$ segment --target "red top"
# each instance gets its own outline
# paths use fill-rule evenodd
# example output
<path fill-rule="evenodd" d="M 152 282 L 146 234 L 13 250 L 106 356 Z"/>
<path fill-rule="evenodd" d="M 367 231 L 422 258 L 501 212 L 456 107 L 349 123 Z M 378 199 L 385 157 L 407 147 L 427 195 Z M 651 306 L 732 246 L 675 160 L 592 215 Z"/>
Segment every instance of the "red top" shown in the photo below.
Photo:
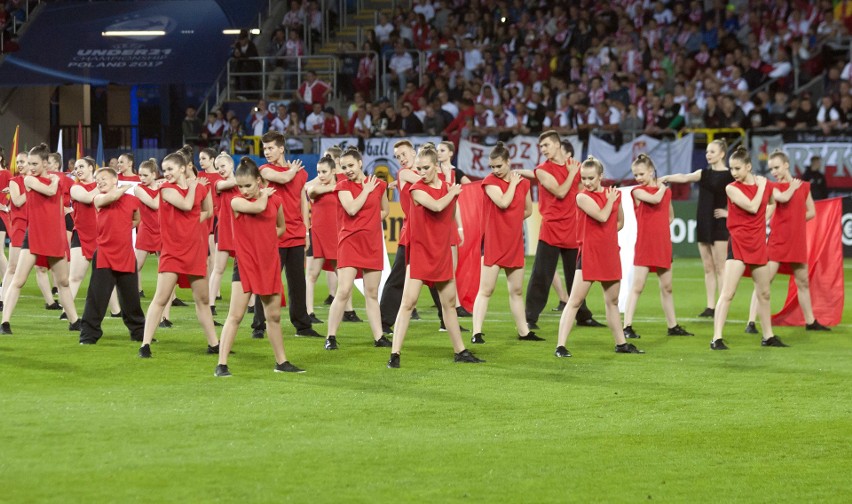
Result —
<path fill-rule="evenodd" d="M 758 211 L 754 214 L 749 213 L 735 204 L 728 198 L 728 210 L 727 225 L 730 235 L 729 245 L 733 254 L 733 258 L 741 261 L 746 264 L 755 265 L 762 265 L 768 263 L 768 255 L 766 239 L 766 226 L 765 215 L 767 203 L 772 190 L 772 184 L 767 182 Z M 758 189 L 757 184 L 749 185 L 736 181 L 728 185 L 738 188 L 747 198 L 752 199 L 756 196 Z"/>
<path fill-rule="evenodd" d="M 329 261 L 337 260 L 338 239 L 337 232 L 338 226 L 339 198 L 335 192 L 318 195 L 312 204 L 312 223 L 311 234 L 313 246 L 313 257 L 322 258 Z"/>
<path fill-rule="evenodd" d="M 248 214 L 238 213 L 234 221 L 233 232 L 240 279 L 243 291 L 265 296 L 282 293 L 280 257 L 278 252 L 279 242 L 276 230 L 277 210 L 283 206 L 282 200 L 274 194 L 268 199 L 266 209 L 258 214 Z M 250 199 L 246 201 L 255 201 L 255 199 Z"/>
<path fill-rule="evenodd" d="M 602 223 L 596 220 L 581 210 L 579 214 L 583 222 L 583 229 L 582 244 L 580 252 L 580 267 L 584 281 L 617 281 L 621 279 L 621 266 L 617 231 L 618 210 L 622 194 L 618 193 L 618 197 L 613 204 L 612 211 L 607 221 Z M 606 192 L 591 192 L 584 189 L 581 194 L 587 194 L 602 209 L 607 203 Z"/>
<path fill-rule="evenodd" d="M 461 242 L 461 237 L 458 231 L 458 227 L 454 225 L 451 235 L 451 246 L 458 246 Z M 455 184 L 457 183 L 454 170 L 450 170 L 449 183 L 451 184 Z M 441 180 L 446 181 L 447 179 L 443 173 L 439 171 L 438 176 Z"/>
<path fill-rule="evenodd" d="M 450 244 L 452 229 L 455 225 L 454 220 L 454 208 L 455 200 L 440 212 L 435 213 L 415 203 L 412 198 L 409 216 L 412 231 L 409 239 L 410 243 L 406 251 L 410 268 L 410 277 L 418 279 L 428 283 L 450 281 L 454 276 L 451 248 Z M 442 181 L 438 188 L 430 187 L 421 180 L 411 186 L 410 191 L 420 190 L 424 192 L 434 199 L 440 199 L 448 193 L 448 184 Z"/>
<path fill-rule="evenodd" d="M 279 241 L 279 248 L 287 248 L 305 245 L 306 229 L 301 209 L 302 192 L 308 176 L 304 170 L 300 170 L 289 183 L 281 184 L 270 182 L 270 186 L 276 189 L 276 193 L 282 200 L 286 226 L 286 231 Z M 269 164 L 265 164 L 260 167 L 261 175 L 266 169 L 279 173 L 287 172 L 291 168 Z"/>
<path fill-rule="evenodd" d="M 637 199 L 635 195 L 636 191 L 642 191 L 652 195 L 656 194 L 661 188 L 642 185 L 634 187 L 631 191 L 634 200 L 637 225 L 637 237 L 635 246 L 634 265 L 655 268 L 670 269 L 672 262 L 672 246 L 669 222 L 669 213 L 671 197 L 671 192 L 667 189 L 661 201 L 657 205 L 648 204 Z"/>
<path fill-rule="evenodd" d="M 55 174 L 59 177 L 59 191 L 62 196 L 62 204 L 67 207 L 71 206 L 72 202 L 70 195 L 70 189 L 75 183 L 74 179 L 70 178 L 67 173 L 59 171 L 49 172 Z"/>
<path fill-rule="evenodd" d="M 139 205 L 141 220 L 137 230 L 136 241 L 136 249 L 146 251 L 152 253 L 162 250 L 162 239 L 160 229 L 159 216 L 158 211 L 151 208 L 144 204 Z M 159 189 L 154 189 L 140 184 L 140 187 L 152 198 L 156 199 L 159 195 Z"/>
<path fill-rule="evenodd" d="M 117 272 L 136 273 L 136 260 L 133 251 L 132 235 L 133 227 L 133 215 L 141 204 L 137 198 L 124 193 L 116 202 L 97 210 L 97 251 L 96 268 L 107 268 Z"/>
<path fill-rule="evenodd" d="M 530 184 L 528 180 L 522 179 L 516 187 L 513 200 L 506 209 L 500 209 L 486 193 L 483 199 L 484 203 L 483 212 L 483 228 L 484 262 L 486 266 L 496 265 L 507 268 L 517 268 L 525 266 L 523 225 L 526 197 L 530 189 Z M 492 174 L 488 174 L 481 184 L 484 193 L 487 186 L 497 186 L 504 195 L 510 183 Z"/>
<path fill-rule="evenodd" d="M 350 216 L 341 206 L 337 213 L 338 245 L 337 255 L 338 259 L 337 268 L 350 267 L 371 270 L 382 270 L 384 265 L 383 250 L 384 235 L 381 216 L 381 201 L 387 186 L 385 182 L 379 181 L 378 185 L 368 196 L 362 207 L 354 216 Z M 337 183 L 335 187 L 335 196 L 339 197 L 340 192 L 350 192 L 353 199 L 358 197 L 363 190 L 363 183 L 354 182 L 347 179 Z"/>
<path fill-rule="evenodd" d="M 806 231 L 806 204 L 811 185 L 807 182 L 802 182 L 801 186 L 794 192 L 792 198 L 786 203 L 776 202 L 776 207 L 771 219 L 770 226 L 771 230 L 768 241 L 768 256 L 769 260 L 781 263 L 795 263 L 806 264 L 808 260 L 808 251 L 805 243 Z M 781 191 L 786 191 L 789 187 L 789 182 L 774 184 Z"/>
<path fill-rule="evenodd" d="M 220 196 L 215 188 L 217 182 L 224 180 L 224 178 L 216 172 L 206 172 L 202 171 L 197 174 L 198 178 L 203 178 L 208 180 L 209 184 L 207 187 L 212 194 L 213 216 L 218 216 L 218 212 L 220 204 Z M 213 233 L 214 222 L 214 218 L 212 217 L 205 221 L 209 233 Z"/>
<path fill-rule="evenodd" d="M 559 199 L 539 183 L 539 208 L 541 215 L 541 226 L 538 238 L 551 246 L 563 248 L 578 248 L 577 233 L 577 225 L 578 215 L 576 203 L 576 197 L 580 180 L 580 173 L 578 169 L 569 191 L 563 199 Z M 547 160 L 534 170 L 541 170 L 553 176 L 557 184 L 561 185 L 568 177 L 568 168 L 564 165 L 559 165 Z"/>
<path fill-rule="evenodd" d="M 93 203 L 86 204 L 79 201 L 73 201 L 74 213 L 73 211 L 74 229 L 77 233 L 81 246 L 81 251 L 86 259 L 91 260 L 98 245 L 98 237 L 97 212 Z M 78 183 L 74 184 L 83 188 L 87 192 L 94 190 L 97 186 L 96 182 L 86 183 Z"/>
<path fill-rule="evenodd" d="M 63 197 L 61 185 L 54 196 L 47 196 L 33 190 L 27 190 L 28 234 L 28 242 L 31 253 L 40 256 L 65 258 L 65 253 L 67 246 L 67 239 L 64 221 Z M 52 182 L 46 177 L 34 177 L 39 181 L 47 186 Z M 38 223 L 38 225 L 29 225 L 33 223 Z M 60 185 L 62 176 L 60 174 Z"/>
<path fill-rule="evenodd" d="M 4 169 L 0 169 L 0 191 L 9 187 L 9 183 L 12 178 L 11 171 Z M 11 231 L 10 212 L 8 211 L 0 211 L 0 217 L 6 226 L 8 234 L 11 235 L 12 229 Z M 11 206 L 10 200 L 10 196 L 0 193 L 0 203 L 7 206 Z"/>
<path fill-rule="evenodd" d="M 141 182 L 141 180 L 139 176 L 134 174 L 130 175 L 128 175 L 118 174 L 118 180 L 121 181 L 137 182 Z"/>
<path fill-rule="evenodd" d="M 162 241 L 162 251 L 159 262 L 158 272 L 170 272 L 201 277 L 205 276 L 206 272 L 207 245 L 205 224 L 199 221 L 200 217 L 201 204 L 206 194 L 205 187 L 199 184 L 196 189 L 195 198 L 192 208 L 188 211 L 181 211 L 160 197 L 159 218 Z M 173 183 L 166 182 L 161 185 L 161 191 L 170 188 L 175 190 L 184 198 L 190 191 Z"/>
<path fill-rule="evenodd" d="M 235 252 L 234 239 L 234 214 L 231 205 L 233 198 L 241 196 L 239 190 L 235 187 L 225 190 L 219 193 L 220 206 L 218 213 L 218 231 L 217 250 L 231 253 Z"/>
<path fill-rule="evenodd" d="M 409 239 L 407 231 L 408 225 L 408 216 L 411 205 L 411 200 L 410 189 L 413 184 L 405 184 L 404 188 L 401 187 L 402 181 L 400 180 L 399 173 L 405 170 L 411 170 L 407 168 L 399 170 L 397 178 L 399 190 L 399 201 L 401 209 L 403 213 L 403 221 L 398 242 L 398 245 L 403 246 L 407 246 L 409 243 Z"/>
<path fill-rule="evenodd" d="M 28 222 L 27 207 L 26 202 L 20 207 L 15 206 L 9 199 L 10 215 L 10 220 L 11 228 L 8 233 L 11 241 L 11 246 L 20 247 L 22 243 L 27 230 Z M 10 184 L 14 183 L 18 186 L 18 190 L 22 194 L 26 193 L 22 174 L 11 178 Z"/>

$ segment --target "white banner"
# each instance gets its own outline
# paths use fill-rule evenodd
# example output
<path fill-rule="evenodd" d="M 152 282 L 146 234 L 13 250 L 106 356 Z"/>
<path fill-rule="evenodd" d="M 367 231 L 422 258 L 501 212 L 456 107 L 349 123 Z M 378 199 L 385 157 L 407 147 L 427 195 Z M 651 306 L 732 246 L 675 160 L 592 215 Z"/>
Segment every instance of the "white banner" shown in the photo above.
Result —
<path fill-rule="evenodd" d="M 436 145 L 443 140 L 439 136 L 426 136 L 425 137 L 397 138 L 372 138 L 364 140 L 364 150 L 362 154 L 364 170 L 370 174 L 375 174 L 380 177 L 388 176 L 388 180 L 395 180 L 399 166 L 393 155 L 393 145 L 400 140 L 410 140 L 417 150 L 425 143 L 430 142 Z M 358 137 L 322 137 L 320 141 L 320 154 L 324 153 L 329 147 L 336 145 L 344 149 L 350 146 L 358 147 Z"/>
<path fill-rule="evenodd" d="M 759 135 L 752 136 L 751 141 L 750 151 L 752 158 L 752 163 L 754 171 L 760 173 L 765 173 L 769 170 L 767 168 L 768 154 L 777 149 L 783 149 L 783 138 L 780 134 L 778 135 L 763 136 Z M 794 168 L 791 165 L 791 170 Z"/>
<path fill-rule="evenodd" d="M 478 144 L 462 139 L 459 144 L 458 157 L 458 168 L 467 174 L 479 178 L 483 178 L 491 173 L 488 163 L 488 159 L 493 146 L 489 146 Z M 512 169 L 527 169 L 532 170 L 544 160 L 538 148 L 538 137 L 532 136 L 516 136 L 505 144 L 510 154 L 510 161 Z M 582 146 L 576 134 L 562 138 L 569 140 L 575 148 L 575 157 L 580 155 L 582 151 Z"/>
<path fill-rule="evenodd" d="M 658 176 L 682 173 L 689 173 L 693 171 L 692 160 L 694 141 L 694 134 L 689 134 L 675 141 L 662 141 L 646 135 L 642 135 L 630 142 L 622 145 L 620 149 L 593 135 L 589 138 L 589 155 L 593 156 L 601 161 L 604 167 L 604 175 L 606 179 L 619 180 L 632 179 L 631 162 L 641 153 L 647 153 L 654 162 Z"/>

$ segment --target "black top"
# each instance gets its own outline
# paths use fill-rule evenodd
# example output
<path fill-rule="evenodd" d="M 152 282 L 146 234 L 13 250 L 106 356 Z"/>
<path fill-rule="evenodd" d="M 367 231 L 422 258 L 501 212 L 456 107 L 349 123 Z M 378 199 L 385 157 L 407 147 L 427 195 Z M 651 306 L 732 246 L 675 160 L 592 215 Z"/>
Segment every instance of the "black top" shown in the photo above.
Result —
<path fill-rule="evenodd" d="M 814 171 L 808 170 L 802 175 L 801 179 L 810 183 L 810 187 L 812 198 L 815 200 L 819 200 L 826 199 L 828 196 L 827 182 L 825 177 L 820 171 Z"/>
<path fill-rule="evenodd" d="M 716 241 L 727 241 L 729 237 L 726 225 L 726 219 L 714 217 L 714 210 L 726 208 L 727 204 L 727 198 L 725 190 L 726 186 L 734 181 L 729 170 L 717 171 L 708 167 L 701 172 L 701 177 L 698 183 L 699 191 L 697 213 L 697 242 L 702 243 L 712 243 Z"/>

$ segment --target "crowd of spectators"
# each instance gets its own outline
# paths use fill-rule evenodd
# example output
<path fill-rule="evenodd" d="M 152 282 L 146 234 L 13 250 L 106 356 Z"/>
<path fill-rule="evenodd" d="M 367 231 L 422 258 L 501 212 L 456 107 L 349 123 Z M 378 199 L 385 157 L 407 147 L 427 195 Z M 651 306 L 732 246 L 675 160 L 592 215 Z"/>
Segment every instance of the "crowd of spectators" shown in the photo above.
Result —
<path fill-rule="evenodd" d="M 25 0 L 0 0 L 0 53 L 7 53 L 16 52 L 19 48 L 17 40 L 18 31 L 26 21 L 28 16 L 27 8 L 29 7 L 31 11 L 36 6 L 36 2 L 31 2 L 30 6 Z"/>
<path fill-rule="evenodd" d="M 849 31 L 852 26 L 852 7 L 830 1 L 710 0 L 669 1 L 631 0 L 562 2 L 510 0 L 412 0 L 411 5 L 398 5 L 391 15 L 379 14 L 377 25 L 365 31 L 361 48 L 341 43 L 341 72 L 338 91 L 349 105 L 338 113 L 302 89 L 292 97 L 286 114 L 298 114 L 301 131 L 309 135 L 402 136 L 425 133 L 457 140 L 462 137 L 487 144 L 519 134 L 535 134 L 546 128 L 586 137 L 593 130 L 618 144 L 625 133 L 667 136 L 682 128 L 767 128 L 836 130 L 849 127 L 852 116 L 852 66 L 849 62 Z M 822 76 L 813 93 L 793 94 L 794 86 Z M 275 54 L 285 57 L 294 53 L 280 47 Z M 324 98 L 333 91 L 324 83 L 321 92 Z M 291 11 L 283 19 L 301 19 Z M 316 75 L 307 75 L 305 81 L 315 83 Z M 295 0 L 293 10 L 304 8 Z"/>

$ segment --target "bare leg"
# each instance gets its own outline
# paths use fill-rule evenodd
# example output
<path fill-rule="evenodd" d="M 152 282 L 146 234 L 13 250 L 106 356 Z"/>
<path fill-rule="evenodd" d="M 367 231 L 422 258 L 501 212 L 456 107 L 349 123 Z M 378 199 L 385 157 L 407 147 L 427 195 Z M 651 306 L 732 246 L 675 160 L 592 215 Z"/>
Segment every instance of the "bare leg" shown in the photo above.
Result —
<path fill-rule="evenodd" d="M 210 274 L 209 289 L 209 294 L 210 306 L 215 306 L 215 300 L 220 289 L 221 282 L 227 263 L 229 256 L 229 252 L 218 251 L 214 251 L 215 257 L 213 261 L 213 266 Z"/>
<path fill-rule="evenodd" d="M 456 285 L 454 279 L 450 281 L 436 284 L 439 296 L 442 306 L 444 322 L 452 344 L 455 353 L 460 353 L 466 349 L 461 337 L 461 333 L 455 308 L 456 304 Z"/>
<path fill-rule="evenodd" d="M 451 247 L 452 261 L 453 267 L 454 277 L 455 279 L 455 273 L 457 269 L 458 259 L 458 246 L 454 245 Z M 456 301 L 455 306 L 456 308 L 461 306 L 459 297 L 456 291 Z"/>
<path fill-rule="evenodd" d="M 17 304 L 21 290 L 25 284 L 29 275 L 35 264 L 36 257 L 30 253 L 28 249 L 21 249 L 17 265 L 14 276 L 9 287 L 4 294 L 5 295 L 4 304 L 4 309 L 2 317 L 2 322 L 9 322 Z"/>
<path fill-rule="evenodd" d="M 280 295 L 273 295 L 271 296 L 259 296 L 261 302 L 265 313 L 269 340 L 272 347 L 276 362 L 276 364 L 281 364 L 287 360 L 281 328 L 281 322 L 280 309 L 281 299 Z"/>
<path fill-rule="evenodd" d="M 214 347 L 218 345 L 218 340 L 211 312 L 209 308 L 209 287 L 207 277 L 194 277 L 190 276 L 190 283 L 195 304 L 195 309 L 197 317 L 206 337 L 209 346 Z"/>
<path fill-rule="evenodd" d="M 632 326 L 632 323 L 639 297 L 644 289 L 647 278 L 649 272 L 649 268 L 645 266 L 634 266 L 634 274 L 633 281 L 628 298 L 624 321 L 624 327 Z"/>
<path fill-rule="evenodd" d="M 410 323 L 411 313 L 415 309 L 423 283 L 421 280 L 410 278 L 410 267 L 406 266 L 406 279 L 403 291 L 400 307 L 393 328 L 392 349 L 392 353 L 400 353 Z"/>
<path fill-rule="evenodd" d="M 6 269 L 4 270 L 4 274 L 2 282 L 3 288 L 3 296 L 1 299 L 5 299 L 5 293 L 10 285 L 14 277 L 21 251 L 20 247 L 10 247 L 9 252 L 9 256 Z"/>
<path fill-rule="evenodd" d="M 321 271 L 324 264 L 324 258 L 312 258 L 307 269 L 306 292 L 306 302 L 307 312 L 310 314 L 315 312 L 314 304 L 315 286 Z"/>
<path fill-rule="evenodd" d="M 816 320 L 815 316 L 813 312 L 812 302 L 809 290 L 808 265 L 800 262 L 792 264 L 794 278 L 797 288 L 797 297 L 807 325 L 813 324 Z"/>
<path fill-rule="evenodd" d="M 554 290 L 557 294 L 560 301 L 567 304 L 569 296 L 563 284 L 561 277 L 557 271 L 554 277 L 551 285 Z"/>
<path fill-rule="evenodd" d="M 5 272 L 7 268 L 7 259 L 5 253 L 5 247 L 6 231 L 0 231 L 0 272 Z M 2 299 L 2 285 L 0 285 L 0 299 Z"/>
<path fill-rule="evenodd" d="M 117 291 L 116 288 L 113 288 L 109 301 L 109 310 L 111 315 L 117 314 L 121 312 L 121 308 L 118 301 Z"/>
<path fill-rule="evenodd" d="M 736 292 L 737 285 L 745 270 L 745 265 L 742 261 L 736 260 L 727 260 L 725 266 L 724 277 L 720 296 L 715 308 L 713 341 L 723 338 L 723 331 L 729 310 L 731 302 Z"/>
<path fill-rule="evenodd" d="M 52 304 L 54 300 L 51 290 L 51 286 L 47 268 L 36 266 L 36 281 L 44 300 L 45 304 Z"/>
<path fill-rule="evenodd" d="M 713 255 L 713 248 L 711 244 L 703 243 L 699 243 L 698 246 L 704 272 L 706 303 L 706 307 L 713 307 L 716 303 L 717 277 L 715 269 L 716 267 Z"/>
<path fill-rule="evenodd" d="M 337 289 L 338 279 L 336 271 L 326 271 L 326 277 L 328 289 L 329 294 L 335 295 Z"/>
<path fill-rule="evenodd" d="M 148 256 L 148 252 L 146 251 L 136 249 L 135 252 L 138 280 L 138 290 L 142 292 L 142 270 Z"/>
<path fill-rule="evenodd" d="M 658 269 L 657 273 L 659 278 L 661 303 L 666 320 L 668 329 L 676 326 L 677 322 L 673 298 L 673 277 L 671 269 Z"/>
<path fill-rule="evenodd" d="M 481 269 L 480 286 L 473 307 L 473 334 L 482 333 L 482 328 L 488 308 L 489 302 L 495 288 L 498 275 L 500 271 L 500 267 L 496 265 L 488 266 L 483 265 Z"/>
<path fill-rule="evenodd" d="M 513 269 L 506 269 L 510 308 L 519 336 L 527 336 L 530 332 L 526 318 L 525 311 L 525 305 L 523 295 L 524 268 L 515 268 Z"/>
<path fill-rule="evenodd" d="M 750 304 L 748 319 L 748 323 L 752 323 L 756 320 L 757 314 L 757 310 L 758 302 L 756 289 L 753 290 Z M 769 269 L 770 277 L 770 283 L 775 277 L 780 266 L 780 263 L 773 261 L 769 261 L 767 265 Z"/>
<path fill-rule="evenodd" d="M 221 336 L 219 346 L 219 357 L 218 364 L 227 365 L 227 361 L 233 345 L 238 328 L 246 312 L 246 310 L 251 293 L 247 293 L 243 292 L 241 281 L 232 282 L 231 295 L 228 314 L 221 332 Z"/>
<path fill-rule="evenodd" d="M 146 319 L 142 346 L 150 344 L 162 318 L 164 310 L 172 297 L 175 286 L 177 283 L 177 273 L 165 272 L 158 273 L 156 290 L 146 313 Z"/>
<path fill-rule="evenodd" d="M 382 271 L 364 271 L 363 277 L 364 281 L 364 291 L 367 317 L 369 322 L 374 340 L 379 340 L 383 335 L 381 324 L 381 316 L 378 297 L 378 290 L 381 279 Z"/>
<path fill-rule="evenodd" d="M 723 286 L 725 267 L 727 259 L 727 251 L 728 241 L 715 241 L 712 246 L 712 254 L 716 279 L 716 288 L 720 293 Z M 713 306 L 712 304 L 707 306 Z"/>
<path fill-rule="evenodd" d="M 566 343 L 574 324 L 576 316 L 591 287 L 592 282 L 583 280 L 582 270 L 577 269 L 575 274 L 568 303 L 563 311 L 559 321 L 557 347 L 561 346 L 564 347 Z"/>
<path fill-rule="evenodd" d="M 69 265 L 63 256 L 61 259 L 49 258 L 51 272 L 53 273 L 58 292 L 59 301 L 68 317 L 68 321 L 73 324 L 78 320 L 78 315 L 74 303 L 74 298 L 71 294 L 69 279 Z"/>
<path fill-rule="evenodd" d="M 620 281 L 614 281 L 610 282 L 601 282 L 603 290 L 603 294 L 605 305 L 606 318 L 614 339 L 616 345 L 621 345 L 626 343 L 618 307 L 618 296 L 620 288 Z"/>
<path fill-rule="evenodd" d="M 85 258 L 81 247 L 75 247 L 70 250 L 71 259 L 70 266 L 69 280 L 72 298 L 76 299 L 80 286 L 89 268 L 91 261 Z"/>
<path fill-rule="evenodd" d="M 356 268 L 346 267 L 338 269 L 338 284 L 334 299 L 329 311 L 327 336 L 335 336 L 342 320 L 344 308 L 348 300 L 351 298 L 353 285 L 357 272 Z"/>
<path fill-rule="evenodd" d="M 774 336 L 771 321 L 770 294 L 770 287 L 771 273 L 768 265 L 752 266 L 751 272 L 758 303 L 757 309 L 758 317 L 760 321 L 763 334 L 763 339 L 766 340 Z"/>

